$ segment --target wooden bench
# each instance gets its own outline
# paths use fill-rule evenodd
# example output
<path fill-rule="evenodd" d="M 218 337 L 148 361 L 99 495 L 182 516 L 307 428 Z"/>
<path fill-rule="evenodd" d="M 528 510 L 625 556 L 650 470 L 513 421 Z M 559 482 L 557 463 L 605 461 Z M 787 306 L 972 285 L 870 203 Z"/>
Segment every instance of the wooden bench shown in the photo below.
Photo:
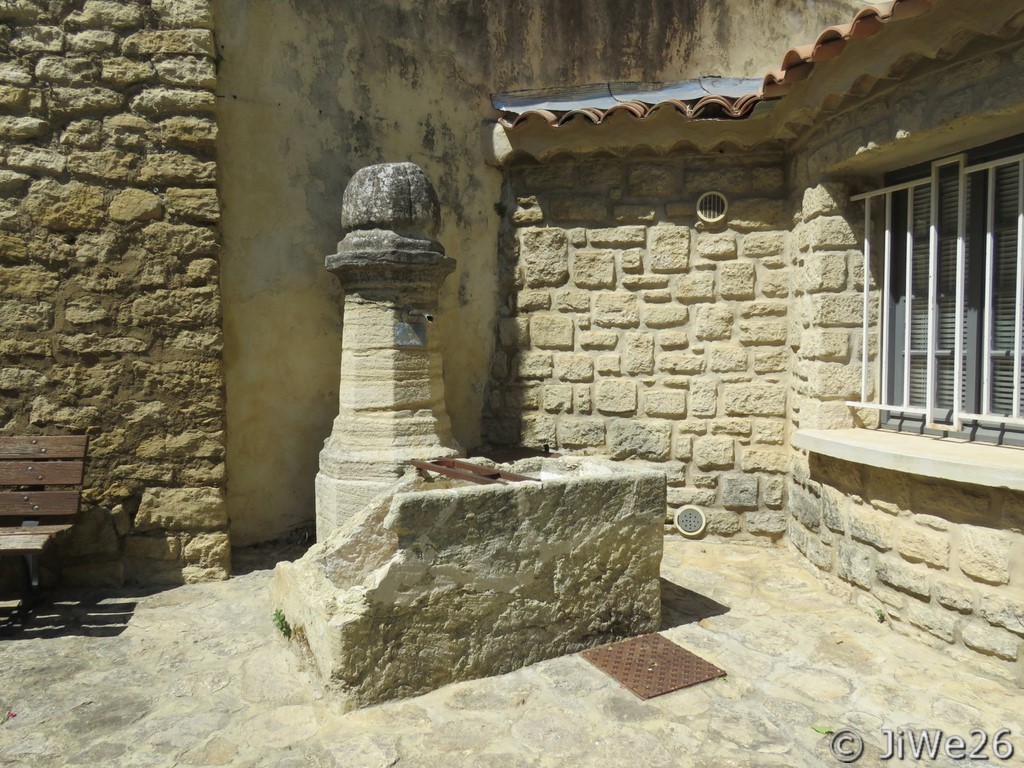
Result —
<path fill-rule="evenodd" d="M 30 436 L 26 437 L 0 437 L 0 556 L 24 556 L 27 569 L 27 583 L 23 605 L 27 607 L 38 586 L 37 557 L 57 535 L 71 528 L 78 513 L 88 437 L 84 436 Z"/>

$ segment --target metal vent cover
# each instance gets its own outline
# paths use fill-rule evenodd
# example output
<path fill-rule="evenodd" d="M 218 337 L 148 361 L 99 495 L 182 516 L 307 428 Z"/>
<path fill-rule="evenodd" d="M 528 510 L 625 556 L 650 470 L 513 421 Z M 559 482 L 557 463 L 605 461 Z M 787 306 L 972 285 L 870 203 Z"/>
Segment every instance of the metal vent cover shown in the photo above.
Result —
<path fill-rule="evenodd" d="M 674 516 L 674 523 L 675 527 L 683 537 L 694 539 L 702 537 L 706 531 L 707 523 L 706 516 L 700 508 L 693 505 L 686 505 L 678 510 Z"/>
<path fill-rule="evenodd" d="M 705 223 L 711 224 L 720 222 L 724 220 L 728 209 L 728 202 L 726 197 L 722 193 L 715 191 L 708 191 L 700 196 L 697 202 L 696 209 L 698 218 Z"/>

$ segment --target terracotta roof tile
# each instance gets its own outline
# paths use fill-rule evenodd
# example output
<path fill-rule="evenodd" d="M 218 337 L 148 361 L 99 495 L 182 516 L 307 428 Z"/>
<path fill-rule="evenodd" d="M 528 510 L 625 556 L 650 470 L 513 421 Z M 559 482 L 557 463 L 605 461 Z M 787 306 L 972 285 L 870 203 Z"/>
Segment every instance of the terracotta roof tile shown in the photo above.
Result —
<path fill-rule="evenodd" d="M 932 0 L 891 0 L 861 8 L 849 23 L 826 27 L 813 43 L 792 47 L 783 56 L 780 69 L 768 73 L 762 80 L 743 81 L 708 78 L 663 87 L 668 90 L 699 91 L 686 98 L 652 99 L 662 92 L 662 87 L 649 85 L 634 92 L 615 94 L 616 87 L 612 84 L 583 87 L 588 93 L 583 104 L 574 104 L 571 98 L 554 91 L 521 92 L 495 96 L 491 102 L 504 114 L 498 122 L 511 129 L 533 118 L 542 120 L 553 126 L 560 126 L 578 117 L 582 117 L 597 125 L 616 113 L 625 113 L 637 119 L 644 119 L 660 109 L 673 109 L 689 119 L 711 118 L 738 119 L 747 117 L 758 103 L 783 97 L 794 84 L 808 78 L 816 63 L 834 59 L 841 55 L 849 41 L 876 35 L 888 22 L 919 16 L 932 8 Z M 717 81 L 730 84 L 720 92 L 708 91 L 708 84 Z M 745 84 L 749 92 L 737 93 L 738 84 Z M 607 95 L 596 96 L 595 89 L 607 90 Z M 580 89 L 566 89 L 570 96 Z M 560 101 L 566 108 L 557 109 Z"/>

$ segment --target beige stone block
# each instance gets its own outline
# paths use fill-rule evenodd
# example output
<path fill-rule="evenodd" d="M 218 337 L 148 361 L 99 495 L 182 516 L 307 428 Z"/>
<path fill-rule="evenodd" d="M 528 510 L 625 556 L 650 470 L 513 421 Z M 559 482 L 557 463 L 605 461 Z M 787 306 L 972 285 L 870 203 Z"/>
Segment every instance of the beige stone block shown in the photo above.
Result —
<path fill-rule="evenodd" d="M 752 262 L 733 262 L 720 265 L 719 270 L 719 289 L 723 298 L 732 299 L 750 299 L 754 298 L 755 282 L 755 270 Z"/>
<path fill-rule="evenodd" d="M 586 290 L 568 289 L 554 292 L 553 307 L 556 311 L 563 312 L 569 312 L 586 313 L 590 311 L 591 294 Z"/>
<path fill-rule="evenodd" d="M 667 273 L 684 272 L 689 268 L 690 236 L 690 228 L 682 226 L 660 225 L 651 227 L 649 235 L 649 255 L 650 267 L 653 272 Z"/>
<path fill-rule="evenodd" d="M 716 340 L 727 339 L 731 336 L 734 317 L 732 309 L 727 306 L 707 305 L 696 308 L 695 331 L 697 338 L 705 340 Z"/>
<path fill-rule="evenodd" d="M 572 386 L 568 384 L 548 384 L 543 387 L 542 396 L 543 409 L 549 413 L 568 413 L 572 411 Z"/>
<path fill-rule="evenodd" d="M 81 11 L 71 13 L 68 17 L 66 23 L 72 28 L 120 29 L 140 26 L 142 19 L 141 7 L 133 4 L 111 0 L 86 0 Z"/>
<path fill-rule="evenodd" d="M 17 330 L 32 331 L 44 331 L 52 327 L 54 305 L 48 302 L 25 303 L 5 298 L 0 304 L 0 327 L 6 328 L 8 332 Z M 4 272 L 0 269 L 0 277 L 4 276 Z"/>
<path fill-rule="evenodd" d="M 149 488 L 144 492 L 135 521 L 135 530 L 143 531 L 157 529 L 180 531 L 204 530 L 208 531 L 221 529 L 227 526 L 226 510 L 220 488 Z"/>
<path fill-rule="evenodd" d="M 847 280 L 847 255 L 840 253 L 812 253 L 805 258 L 804 268 L 800 272 L 805 290 L 809 293 L 815 293 L 825 291 L 841 291 L 846 288 Z"/>
<path fill-rule="evenodd" d="M 547 291 L 539 290 L 522 290 L 516 294 L 516 309 L 523 312 L 542 311 L 547 310 L 551 308 L 551 296 Z"/>
<path fill-rule="evenodd" d="M 109 209 L 109 214 L 112 220 L 123 222 L 156 219 L 161 217 L 163 213 L 163 207 L 159 196 L 143 190 L 135 189 L 127 189 L 116 194 L 111 202 Z"/>
<path fill-rule="evenodd" d="M 783 320 L 744 320 L 739 323 L 739 340 L 741 344 L 752 346 L 780 346 L 786 343 L 788 331 L 788 323 Z"/>
<path fill-rule="evenodd" d="M 637 248 L 631 248 L 621 252 L 619 256 L 619 264 L 623 272 L 630 273 L 642 272 L 644 268 L 643 255 L 643 249 Z"/>
<path fill-rule="evenodd" d="M 37 224 L 55 230 L 80 230 L 97 228 L 105 218 L 105 191 L 102 187 L 89 185 L 74 181 L 63 184 L 49 179 L 33 183 L 23 205 L 25 212 L 29 214 Z"/>
<path fill-rule="evenodd" d="M 100 67 L 94 60 L 88 57 L 72 56 L 43 56 L 35 65 L 35 77 L 40 80 L 63 85 L 78 85 L 95 81 L 100 73 Z M 21 108 L 27 101 L 28 91 L 23 91 L 25 99 L 7 105 L 11 108 Z"/>
<path fill-rule="evenodd" d="M 912 602 L 907 605 L 903 616 L 913 625 L 946 642 L 950 643 L 954 642 L 957 623 L 957 617 L 940 608 L 929 606 L 916 602 Z"/>
<path fill-rule="evenodd" d="M 16 52 L 25 54 L 38 53 L 60 53 L 64 44 L 65 37 L 64 33 L 59 27 L 38 25 L 24 28 L 12 40 L 5 35 L 5 42 Z M 5 3 L 5 10 L 11 4 Z"/>
<path fill-rule="evenodd" d="M 977 651 L 1011 661 L 1016 661 L 1019 657 L 1021 642 L 1019 638 L 1001 629 L 992 627 L 980 622 L 965 623 L 961 628 L 961 637 L 966 646 Z"/>
<path fill-rule="evenodd" d="M 687 307 L 674 304 L 645 304 L 643 311 L 644 325 L 650 328 L 676 328 L 685 325 L 689 318 L 689 311 Z"/>
<path fill-rule="evenodd" d="M 761 444 L 772 445 L 782 445 L 785 441 L 785 433 L 786 425 L 784 421 L 771 421 L 762 419 L 757 421 L 757 427 L 756 442 Z"/>
<path fill-rule="evenodd" d="M 121 108 L 125 97 L 117 91 L 96 86 L 82 86 L 80 87 L 54 87 L 49 89 L 48 102 L 50 117 L 54 119 L 66 119 L 88 113 L 107 112 L 113 111 Z"/>
<path fill-rule="evenodd" d="M 144 159 L 139 172 L 139 182 L 146 185 L 179 184 L 183 183 L 198 184 L 205 184 L 214 182 L 216 178 L 216 163 L 209 161 L 203 161 L 187 154 L 176 152 L 148 153 Z"/>
<path fill-rule="evenodd" d="M 862 387 L 861 366 L 857 364 L 848 364 L 812 361 L 804 364 L 803 371 L 807 378 L 806 394 L 826 399 L 859 399 Z M 872 393 L 873 388 L 869 380 L 869 397 Z"/>
<path fill-rule="evenodd" d="M 87 30 L 74 34 L 68 35 L 66 39 L 69 51 L 80 53 L 97 53 L 113 50 L 119 41 L 119 36 L 112 31 L 104 30 Z"/>
<path fill-rule="evenodd" d="M 575 382 L 589 382 L 593 380 L 594 374 L 594 360 L 587 354 L 556 354 L 554 358 L 554 369 L 555 375 L 560 381 Z"/>
<path fill-rule="evenodd" d="M 614 414 L 630 414 L 635 412 L 637 407 L 637 392 L 635 383 L 628 380 L 605 379 L 597 382 L 595 392 L 595 406 L 599 412 Z"/>
<path fill-rule="evenodd" d="M 971 613 L 974 599 L 972 589 L 968 586 L 957 582 L 940 579 L 935 579 L 933 583 L 933 595 L 940 604 L 946 608 L 962 613 Z"/>
<path fill-rule="evenodd" d="M 0 116 L 0 138 L 18 141 L 25 141 L 43 136 L 50 132 L 50 124 L 45 120 L 32 117 L 22 117 Z"/>
<path fill-rule="evenodd" d="M 699 254 L 706 258 L 718 260 L 731 259 L 737 257 L 737 244 L 736 235 L 731 232 L 702 232 L 698 234 L 696 247 Z"/>
<path fill-rule="evenodd" d="M 746 472 L 762 472 L 780 474 L 790 472 L 790 459 L 789 454 L 782 450 L 763 448 L 746 447 L 743 452 L 741 467 Z"/>
<path fill-rule="evenodd" d="M 688 462 L 692 459 L 693 443 L 693 436 L 678 429 L 678 425 L 676 425 L 676 433 L 673 440 L 672 457 L 680 461 Z"/>
<path fill-rule="evenodd" d="M 574 345 L 574 326 L 571 319 L 560 315 L 534 315 L 530 320 L 530 337 L 534 346 L 544 349 L 572 349 Z"/>
<path fill-rule="evenodd" d="M 225 579 L 230 572 L 230 546 L 227 534 L 222 532 L 195 535 L 187 541 L 183 549 L 183 559 L 187 564 L 197 566 L 204 569 L 213 569 L 222 571 Z"/>
<path fill-rule="evenodd" d="M 788 296 L 790 292 L 789 285 L 789 275 L 787 270 L 779 269 L 773 269 L 771 270 L 762 270 L 758 279 L 758 285 L 762 295 L 769 298 L 784 298 Z"/>
<path fill-rule="evenodd" d="M 635 291 L 649 289 L 662 290 L 667 289 L 670 283 L 670 278 L 666 275 L 656 275 L 645 274 L 641 275 L 627 275 L 622 278 L 621 283 L 622 287 L 626 289 Z"/>
<path fill-rule="evenodd" d="M 754 361 L 753 366 L 754 372 L 760 375 L 772 373 L 784 372 L 788 369 L 789 356 L 787 350 L 781 349 L 758 349 L 754 351 Z"/>
<path fill-rule="evenodd" d="M 989 624 L 1002 627 L 1018 635 L 1024 636 L 1024 599 L 1018 594 L 1015 598 L 1004 594 L 995 594 L 989 593 L 982 597 L 978 612 Z"/>
<path fill-rule="evenodd" d="M 657 334 L 657 342 L 660 349 L 665 351 L 682 350 L 687 348 L 689 343 L 687 334 L 683 331 L 662 331 Z"/>
<path fill-rule="evenodd" d="M 627 170 L 627 185 L 632 194 L 643 197 L 670 197 L 678 191 L 680 183 L 678 166 L 672 164 L 650 163 L 640 163 L 629 166 Z"/>
<path fill-rule="evenodd" d="M 581 348 L 587 350 L 609 350 L 613 349 L 617 346 L 619 337 L 618 333 L 611 331 L 603 331 L 591 330 L 578 333 L 578 340 Z"/>
<path fill-rule="evenodd" d="M 639 326 L 639 307 L 637 297 L 630 293 L 618 292 L 616 293 L 598 293 L 594 301 L 594 322 L 601 327 L 612 327 L 631 328 Z"/>
<path fill-rule="evenodd" d="M 614 257 L 611 251 L 575 251 L 572 258 L 572 271 L 573 281 L 578 287 L 591 289 L 608 288 L 615 288 L 615 266 Z"/>
<path fill-rule="evenodd" d="M 892 547 L 894 535 L 894 519 L 887 515 L 862 506 L 855 506 L 851 510 L 849 520 L 850 534 L 854 539 L 870 545 L 881 551 L 889 551 Z"/>
<path fill-rule="evenodd" d="M 646 375 L 654 372 L 654 340 L 650 334 L 638 333 L 626 333 L 623 355 L 624 372 L 629 375 Z"/>
<path fill-rule="evenodd" d="M 548 415 L 528 414 L 521 419 L 521 438 L 523 446 L 538 447 L 546 445 L 557 445 L 556 418 Z"/>
<path fill-rule="evenodd" d="M 596 366 L 597 372 L 601 375 L 616 376 L 621 373 L 621 357 L 617 354 L 606 354 L 597 356 Z"/>
<path fill-rule="evenodd" d="M 744 235 L 741 242 L 742 255 L 751 258 L 761 258 L 783 254 L 785 250 L 785 232 L 755 232 Z"/>
<path fill-rule="evenodd" d="M 570 448 L 602 447 L 605 443 L 605 424 L 604 419 L 596 418 L 562 418 L 557 425 L 559 445 Z"/>
<path fill-rule="evenodd" d="M 502 346 L 508 348 L 526 349 L 529 345 L 529 327 L 530 321 L 528 317 L 516 317 L 514 318 L 504 318 L 499 321 L 499 339 Z"/>
<path fill-rule="evenodd" d="M 141 61 L 125 58 L 105 58 L 102 62 L 102 69 L 101 76 L 102 80 L 117 87 L 123 87 L 146 81 L 154 74 L 153 65 L 147 61 Z"/>
<path fill-rule="evenodd" d="M 735 458 L 734 440 L 730 437 L 712 436 L 698 437 L 694 442 L 693 457 L 694 462 L 701 470 L 720 469 L 728 469 L 733 466 Z"/>
<path fill-rule="evenodd" d="M 715 282 L 714 273 L 709 271 L 699 271 L 679 276 L 675 286 L 675 297 L 679 302 L 690 303 L 715 300 Z"/>
<path fill-rule="evenodd" d="M 212 32 L 208 30 L 194 29 L 184 30 L 147 30 L 133 34 L 124 41 L 123 51 L 126 55 L 140 58 L 160 54 L 201 55 L 216 56 Z"/>
<path fill-rule="evenodd" d="M 163 141 L 169 146 L 178 146 L 196 149 L 208 149 L 214 146 L 217 134 L 217 126 L 215 121 L 209 118 L 193 116 L 174 116 L 159 122 L 159 128 Z"/>
<path fill-rule="evenodd" d="M 841 248 L 853 248 L 859 245 L 858 239 L 849 222 L 843 216 L 826 216 L 817 218 L 805 225 L 803 234 L 812 250 L 825 250 Z"/>
<path fill-rule="evenodd" d="M 687 414 L 687 392 L 675 390 L 648 390 L 643 393 L 644 413 L 649 416 L 669 418 L 685 418 Z"/>
<path fill-rule="evenodd" d="M 807 359 L 843 362 L 849 359 L 850 347 L 850 341 L 848 332 L 842 331 L 832 331 L 814 328 L 803 330 L 800 339 L 800 355 Z"/>
<path fill-rule="evenodd" d="M 165 199 L 168 211 L 175 216 L 190 220 L 204 222 L 217 222 L 220 217 L 220 206 L 216 189 L 200 189 L 168 188 L 165 194 Z"/>
<path fill-rule="evenodd" d="M 547 379 L 551 377 L 553 372 L 553 360 L 551 352 L 522 351 L 516 357 L 515 369 L 519 379 Z"/>
<path fill-rule="evenodd" d="M 68 169 L 74 176 L 95 178 L 101 180 L 126 181 L 132 180 L 136 175 L 136 169 L 140 160 L 139 155 L 110 148 L 98 151 L 82 151 L 69 153 L 68 162 Z"/>
<path fill-rule="evenodd" d="M 746 371 L 748 367 L 748 351 L 742 347 L 731 345 L 716 345 L 709 351 L 709 369 L 713 372 L 729 372 Z"/>
<path fill-rule="evenodd" d="M 646 228 L 642 226 L 623 226 L 614 228 L 592 229 L 588 231 L 588 239 L 591 246 L 600 247 L 617 247 L 640 246 L 644 245 L 646 240 Z"/>
<path fill-rule="evenodd" d="M 611 421 L 608 427 L 608 441 L 612 457 L 616 459 L 626 459 L 633 458 L 651 461 L 665 461 L 670 457 L 671 447 L 671 423 L 664 421 L 645 421 L 616 419 Z"/>
<path fill-rule="evenodd" d="M 175 28 L 213 30 L 213 3 L 209 0 L 153 0 L 153 9 L 159 14 L 162 27 Z"/>
<path fill-rule="evenodd" d="M 863 306 L 863 297 L 858 294 L 818 294 L 811 297 L 811 326 L 828 327 L 860 327 L 862 322 Z"/>
<path fill-rule="evenodd" d="M 645 304 L 656 305 L 670 303 L 673 299 L 672 290 L 666 288 L 664 289 L 654 289 L 641 291 L 640 295 Z"/>
<path fill-rule="evenodd" d="M 107 319 L 110 315 L 109 311 L 92 296 L 82 296 L 68 301 L 65 306 L 65 318 L 66 322 L 77 325 L 103 321 Z"/>
<path fill-rule="evenodd" d="M 718 386 L 716 381 L 709 379 L 698 379 L 690 382 L 690 410 L 691 416 L 706 418 L 715 416 L 717 411 L 718 395 L 717 391 Z"/>
<path fill-rule="evenodd" d="M 656 359 L 658 369 L 663 372 L 673 374 L 693 375 L 703 373 L 707 362 L 703 356 L 684 352 L 660 353 Z"/>
<path fill-rule="evenodd" d="M 845 185 L 834 183 L 825 182 L 816 186 L 805 189 L 802 201 L 802 214 L 805 220 L 825 215 L 833 215 L 841 212 L 846 209 L 848 198 L 848 191 Z"/>
<path fill-rule="evenodd" d="M 964 525 L 958 528 L 958 540 L 957 551 L 960 570 L 972 579 L 991 584 L 1007 584 L 1010 577 L 1010 540 L 1003 532 L 977 526 Z"/>
<path fill-rule="evenodd" d="M 0 197 L 14 197 L 21 196 L 27 188 L 32 177 L 28 175 L 5 169 L 0 169 Z"/>
<path fill-rule="evenodd" d="M 897 529 L 898 540 L 897 547 L 898 552 L 906 559 L 913 562 L 923 562 L 941 568 L 947 568 L 949 559 L 950 543 L 947 535 L 910 522 L 900 522 Z"/>
<path fill-rule="evenodd" d="M 593 406 L 591 385 L 588 382 L 583 384 L 578 384 L 574 386 L 574 392 L 575 412 L 581 414 L 591 414 Z"/>
<path fill-rule="evenodd" d="M 786 388 L 773 384 L 750 383 L 746 384 L 731 384 L 724 386 L 724 399 L 726 414 L 733 416 L 785 416 Z"/>
<path fill-rule="evenodd" d="M 215 230 L 207 227 L 161 222 L 155 222 L 146 226 L 142 232 L 142 243 L 150 253 L 177 258 L 215 255 L 219 250 L 219 244 Z"/>
<path fill-rule="evenodd" d="M 14 147 L 7 154 L 6 164 L 10 168 L 20 171 L 33 172 L 52 175 L 64 173 L 68 166 L 67 157 L 64 153 L 53 150 L 35 147 Z"/>
<path fill-rule="evenodd" d="M 560 221 L 573 222 L 601 222 L 606 221 L 609 215 L 608 196 L 604 193 L 587 193 L 576 192 L 569 194 L 549 195 L 548 214 L 551 219 Z"/>
<path fill-rule="evenodd" d="M 181 544 L 177 537 L 164 535 L 158 536 L 144 535 L 134 535 L 126 538 L 125 543 L 125 557 L 158 560 L 177 560 L 181 554 Z"/>
<path fill-rule="evenodd" d="M 204 57 L 173 57 L 155 61 L 155 68 L 160 81 L 170 85 L 213 89 L 216 85 L 216 72 L 213 61 Z"/>

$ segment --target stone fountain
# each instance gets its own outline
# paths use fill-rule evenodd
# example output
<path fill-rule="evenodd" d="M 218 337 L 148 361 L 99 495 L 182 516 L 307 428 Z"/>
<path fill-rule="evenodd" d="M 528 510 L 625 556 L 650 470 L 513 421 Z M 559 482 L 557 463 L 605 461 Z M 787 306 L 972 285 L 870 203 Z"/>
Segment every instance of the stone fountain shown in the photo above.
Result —
<path fill-rule="evenodd" d="M 505 468 L 527 479 L 496 480 L 483 485 L 417 471 L 409 463 L 458 455 L 445 409 L 440 345 L 430 320 L 437 311 L 437 291 L 454 264 L 435 240 L 439 211 L 434 190 L 418 167 L 405 163 L 366 167 L 356 174 L 343 196 L 343 222 L 350 231 L 326 262 L 346 289 L 339 415 L 323 451 L 316 483 L 318 543 L 300 560 L 276 566 L 271 597 L 344 707 L 352 708 L 422 693 L 452 682 L 507 672 L 531 663 L 659 628 L 660 620 L 660 567 L 666 482 L 663 473 L 587 458 L 530 458 Z"/>

